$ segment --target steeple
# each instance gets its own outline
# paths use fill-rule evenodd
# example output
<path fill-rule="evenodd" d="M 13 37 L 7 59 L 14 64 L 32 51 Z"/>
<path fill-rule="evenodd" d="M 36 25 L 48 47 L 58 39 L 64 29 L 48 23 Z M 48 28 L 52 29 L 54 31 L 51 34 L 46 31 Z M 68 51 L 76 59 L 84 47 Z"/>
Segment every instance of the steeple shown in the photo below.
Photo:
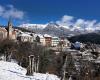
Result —
<path fill-rule="evenodd" d="M 11 22 L 11 18 L 9 18 L 7 30 L 8 32 L 8 39 L 11 39 L 12 35 L 13 27 Z"/>
<path fill-rule="evenodd" d="M 12 28 L 11 18 L 9 18 L 8 24 L 8 28 Z"/>

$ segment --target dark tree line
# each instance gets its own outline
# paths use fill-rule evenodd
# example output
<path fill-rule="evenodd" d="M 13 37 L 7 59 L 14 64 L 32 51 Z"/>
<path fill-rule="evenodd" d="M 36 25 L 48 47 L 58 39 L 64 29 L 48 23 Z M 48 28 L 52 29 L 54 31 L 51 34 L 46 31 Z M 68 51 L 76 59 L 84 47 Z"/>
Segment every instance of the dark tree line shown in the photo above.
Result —
<path fill-rule="evenodd" d="M 69 38 L 70 41 L 73 42 L 79 41 L 85 43 L 89 42 L 92 43 L 100 44 L 100 34 L 94 33 L 91 33 L 87 34 L 83 34 Z"/>

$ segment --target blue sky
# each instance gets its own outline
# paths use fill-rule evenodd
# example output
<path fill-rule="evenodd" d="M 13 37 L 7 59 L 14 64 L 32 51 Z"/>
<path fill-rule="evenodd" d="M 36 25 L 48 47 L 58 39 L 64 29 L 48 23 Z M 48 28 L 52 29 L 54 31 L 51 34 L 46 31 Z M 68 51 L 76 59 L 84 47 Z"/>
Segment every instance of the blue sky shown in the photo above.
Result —
<path fill-rule="evenodd" d="M 96 22 L 100 22 L 100 0 L 0 0 L 0 8 L 1 6 L 0 15 L 0 25 L 6 25 L 7 23 L 7 19 L 8 21 L 9 17 L 12 17 L 12 22 L 13 20 L 14 25 L 18 25 L 22 23 L 37 23 L 44 24 L 49 22 L 52 21 L 57 22 L 55 21 L 61 20 L 64 15 L 70 16 L 74 17 L 75 20 L 79 19 L 92 20 L 96 20 Z M 4 8 L 4 12 L 3 10 Z"/>

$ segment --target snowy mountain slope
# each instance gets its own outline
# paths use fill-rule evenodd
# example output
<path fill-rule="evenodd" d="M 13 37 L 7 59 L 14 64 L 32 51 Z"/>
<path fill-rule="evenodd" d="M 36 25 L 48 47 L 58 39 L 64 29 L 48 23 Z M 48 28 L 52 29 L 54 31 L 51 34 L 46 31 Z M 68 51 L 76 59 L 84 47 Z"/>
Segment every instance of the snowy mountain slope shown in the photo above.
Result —
<path fill-rule="evenodd" d="M 50 74 L 46 74 L 34 73 L 34 75 L 32 76 L 28 76 L 24 75 L 26 74 L 26 69 L 25 69 L 21 67 L 15 63 L 8 62 L 0 61 L 0 80 L 60 80 L 57 76 Z"/>
<path fill-rule="evenodd" d="M 41 29 L 42 30 L 49 26 L 51 27 L 60 28 L 61 27 L 67 29 L 71 29 L 67 26 L 62 26 L 56 23 L 49 22 L 51 23 L 43 24 L 30 24 L 28 23 L 17 26 L 19 27 L 29 29 Z"/>
<path fill-rule="evenodd" d="M 42 24 L 23 24 L 18 27 L 20 27 L 25 29 L 32 30 L 37 33 L 42 34 L 46 34 L 58 36 L 65 35 L 73 32 L 71 31 L 70 31 L 69 27 L 59 25 L 55 23 L 50 23 L 46 24 L 42 25 L 44 24 L 40 25 Z"/>
<path fill-rule="evenodd" d="M 18 26 L 20 27 L 28 29 L 44 29 L 45 28 L 47 24 L 31 24 L 27 23 L 29 24 L 23 24 Z"/>
<path fill-rule="evenodd" d="M 100 26 L 90 27 L 87 26 L 89 25 L 83 25 L 85 26 L 81 25 L 74 25 L 66 26 L 55 23 L 53 22 L 49 22 L 51 23 L 43 24 L 31 24 L 27 23 L 29 24 L 23 24 L 18 26 L 20 27 L 28 29 L 44 29 L 48 26 L 52 27 L 50 26 L 57 28 L 62 28 L 67 29 L 71 31 L 80 30 L 78 31 L 83 31 L 92 32 L 90 31 L 100 30 Z"/>
<path fill-rule="evenodd" d="M 96 29 L 98 29 L 98 27 L 96 28 L 87 28 L 85 25 L 83 28 L 83 25 L 80 25 L 79 27 L 75 25 L 67 26 L 60 25 L 56 23 L 50 22 L 52 23 L 44 24 L 23 24 L 18 27 L 20 27 L 30 30 L 32 30 L 37 33 L 44 34 L 54 35 L 57 36 L 63 36 L 61 35 L 65 36 L 70 35 L 70 34 L 75 35 L 89 33 L 96 31 Z"/>

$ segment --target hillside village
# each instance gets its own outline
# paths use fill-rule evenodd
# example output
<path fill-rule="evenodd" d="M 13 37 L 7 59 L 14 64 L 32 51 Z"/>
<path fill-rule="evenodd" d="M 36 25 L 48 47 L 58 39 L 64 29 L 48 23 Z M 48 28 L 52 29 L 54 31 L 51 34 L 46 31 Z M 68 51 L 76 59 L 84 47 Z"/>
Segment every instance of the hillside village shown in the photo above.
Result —
<path fill-rule="evenodd" d="M 8 21 L 8 25 L 6 28 L 2 27 L 0 27 L 0 56 L 1 56 L 0 60 L 11 62 L 14 62 L 27 69 L 27 74 L 25 75 L 30 75 L 32 76 L 34 72 L 39 73 L 45 73 L 47 72 L 51 74 L 55 74 L 55 75 L 59 76 L 59 79 L 64 80 L 100 80 L 100 46 L 99 44 L 87 43 L 82 43 L 77 41 L 74 43 L 70 42 L 67 38 L 62 36 L 58 37 L 56 36 L 52 36 L 48 34 L 37 34 L 34 32 L 24 32 L 14 27 L 11 21 Z M 3 52 L 4 50 L 4 54 Z"/>
<path fill-rule="evenodd" d="M 24 42 L 31 42 L 31 43 L 35 41 L 39 43 L 44 46 L 48 46 L 51 47 L 49 46 L 56 47 L 57 47 L 60 42 L 63 43 L 63 46 L 67 46 L 70 45 L 70 42 L 67 40 L 68 39 L 62 36 L 61 37 L 53 36 L 46 34 L 35 34 L 35 32 L 24 32 L 20 30 L 16 29 L 14 29 L 14 28 L 11 21 L 10 22 L 9 20 L 8 25 L 6 28 L 2 27 L 0 29 L 0 40 L 11 39 L 9 40 Z"/>

